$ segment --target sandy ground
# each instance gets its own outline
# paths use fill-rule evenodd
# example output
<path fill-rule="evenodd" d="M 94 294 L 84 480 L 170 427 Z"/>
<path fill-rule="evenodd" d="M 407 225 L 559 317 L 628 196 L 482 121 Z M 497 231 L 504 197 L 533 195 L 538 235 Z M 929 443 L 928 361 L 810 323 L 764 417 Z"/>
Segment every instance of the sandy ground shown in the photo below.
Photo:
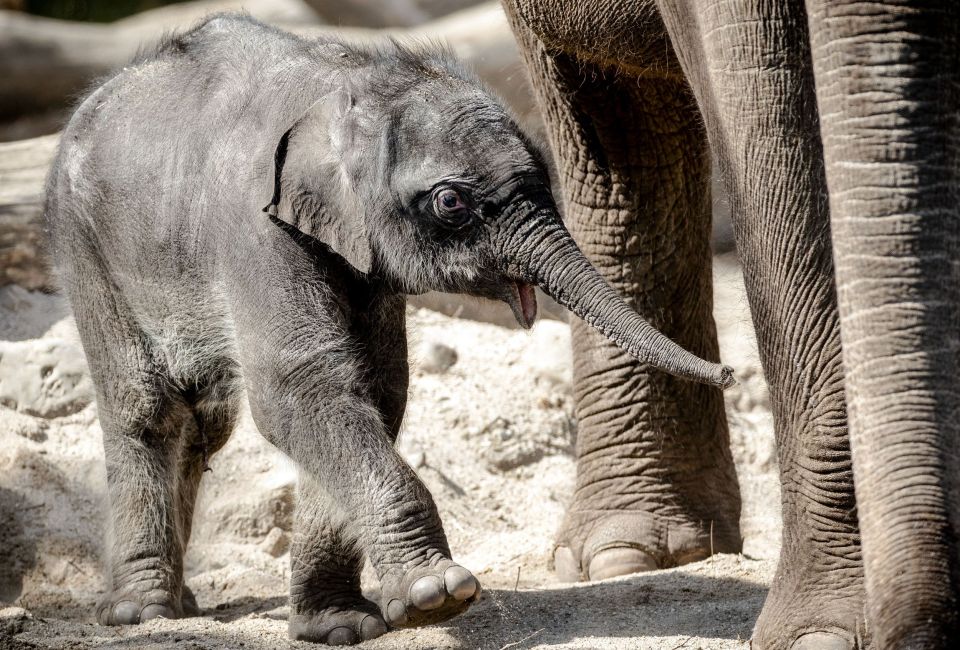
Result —
<path fill-rule="evenodd" d="M 400 450 L 429 486 L 439 506 L 456 560 L 475 572 L 485 587 L 483 599 L 463 616 L 435 627 L 393 632 L 363 647 L 415 649 L 604 648 L 714 648 L 745 647 L 771 578 L 779 542 L 779 496 L 769 408 L 737 266 L 731 258 L 716 258 L 716 308 L 724 360 L 736 367 L 741 384 L 726 393 L 733 447 L 744 498 L 744 554 L 719 556 L 682 568 L 587 584 L 557 584 L 547 566 L 553 535 L 573 488 L 575 464 L 571 452 L 576 433 L 570 389 L 569 328 L 562 322 L 542 321 L 529 333 L 411 308 L 408 313 L 415 369 Z M 261 439 L 247 416 L 212 466 L 203 486 L 185 574 L 206 615 L 182 621 L 157 620 L 137 627 L 109 628 L 93 625 L 93 606 L 104 587 L 101 568 L 105 521 L 101 435 L 77 335 L 60 299 L 10 287 L 0 290 L 0 648 L 244 648 L 313 647 L 286 640 L 288 553 L 295 471 L 291 463 Z"/>

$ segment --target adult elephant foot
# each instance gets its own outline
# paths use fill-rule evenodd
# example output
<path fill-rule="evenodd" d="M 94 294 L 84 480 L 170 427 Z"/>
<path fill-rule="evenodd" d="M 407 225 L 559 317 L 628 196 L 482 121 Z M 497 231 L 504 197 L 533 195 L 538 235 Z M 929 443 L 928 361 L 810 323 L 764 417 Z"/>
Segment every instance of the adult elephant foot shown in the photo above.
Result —
<path fill-rule="evenodd" d="M 579 426 L 577 442 L 577 485 L 557 537 L 553 561 L 557 577 L 566 582 L 600 579 L 677 566 L 704 559 L 713 553 L 736 553 L 743 547 L 739 527 L 740 495 L 729 444 L 720 391 L 651 372 L 628 361 L 574 323 L 574 353 Z"/>
<path fill-rule="evenodd" d="M 754 650 L 853 650 L 866 646 L 864 635 L 864 600 L 862 570 L 841 559 L 834 570 L 815 571 L 807 566 L 801 575 L 792 575 L 788 560 L 781 557 L 781 564 L 754 630 L 751 646 Z"/>
<path fill-rule="evenodd" d="M 704 525 L 678 516 L 670 517 L 642 511 L 575 510 L 575 504 L 567 513 L 563 527 L 558 537 L 553 557 L 554 569 L 559 580 L 566 582 L 603 579 L 635 573 L 679 566 L 707 558 L 714 552 L 737 552 L 740 547 L 738 535 L 731 539 L 729 534 L 718 537 L 716 524 L 711 538 L 710 522 Z M 730 521 L 723 526 L 724 531 L 731 530 Z"/>

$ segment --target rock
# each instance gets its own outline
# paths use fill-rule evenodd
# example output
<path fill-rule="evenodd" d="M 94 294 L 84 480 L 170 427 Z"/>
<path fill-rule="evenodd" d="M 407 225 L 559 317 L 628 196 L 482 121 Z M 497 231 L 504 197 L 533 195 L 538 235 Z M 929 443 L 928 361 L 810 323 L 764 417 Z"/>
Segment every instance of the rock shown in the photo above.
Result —
<path fill-rule="evenodd" d="M 43 419 L 20 413 L 2 406 L 0 406 L 0 422 L 12 433 L 36 442 L 44 442 L 47 438 L 48 421 Z"/>
<path fill-rule="evenodd" d="M 85 407 L 93 400 L 94 392 L 84 357 L 79 345 L 60 339 L 49 338 L 22 342 L 0 342 L 0 404 L 21 413 L 44 418 L 55 418 L 76 413 Z"/>
<path fill-rule="evenodd" d="M 481 433 L 489 437 L 489 445 L 486 449 L 484 455 L 488 466 L 492 471 L 501 472 L 507 471 L 536 462 L 544 456 L 544 450 L 532 440 L 519 436 L 512 422 L 502 417 L 498 417 L 484 428 Z"/>
<path fill-rule="evenodd" d="M 0 455 L 0 475 L 19 490 L 30 495 L 30 499 L 42 498 L 41 493 L 54 493 L 58 499 L 72 492 L 71 477 L 53 458 L 48 457 L 47 450 L 29 445 L 14 445 L 4 454 Z"/>
<path fill-rule="evenodd" d="M 412 450 L 408 452 L 401 452 L 410 467 L 417 469 L 427 466 L 427 461 L 426 454 L 423 450 Z"/>
<path fill-rule="evenodd" d="M 512 421 L 502 417 L 497 417 L 479 432 L 484 437 L 486 445 L 483 452 L 488 468 L 495 472 L 504 472 L 535 463 L 548 455 L 574 455 L 576 424 L 565 410 L 553 410 L 545 412 L 534 412 L 527 418 Z"/>
<path fill-rule="evenodd" d="M 269 532 L 259 546 L 264 552 L 274 557 L 280 557 L 288 550 L 290 543 L 289 537 L 285 531 L 278 527 L 274 527 Z"/>
<path fill-rule="evenodd" d="M 20 607 L 5 607 L 0 610 L 0 637 L 5 636 L 12 636 L 23 632 L 26 624 L 33 620 L 33 615 L 27 610 Z"/>
<path fill-rule="evenodd" d="M 427 342 L 420 348 L 420 369 L 427 373 L 440 374 L 447 372 L 458 361 L 458 355 L 455 349 L 442 343 L 436 342 Z"/>
<path fill-rule="evenodd" d="M 65 318 L 67 311 L 66 301 L 62 297 L 37 291 L 29 291 L 15 284 L 0 288 L 0 340 L 15 341 L 37 338 L 49 330 L 52 325 Z"/>
<path fill-rule="evenodd" d="M 489 449 L 487 455 L 487 465 L 494 471 L 504 472 L 535 463 L 544 457 L 544 451 L 533 445 L 519 442 L 494 446 Z"/>
<path fill-rule="evenodd" d="M 44 181 L 58 142 L 58 135 L 0 145 L 4 152 L 0 156 L 0 286 L 15 284 L 30 290 L 50 288 L 54 283 L 49 274 L 49 260 L 44 256 L 45 238 L 40 217 L 44 198 Z M 5 36 L 0 42 L 0 50 L 10 46 L 17 48 L 16 39 Z M 6 84 L 0 90 L 0 113 L 2 113 L 3 97 L 9 88 Z M 7 67 L 9 59 L 0 54 L 0 67 Z M 4 24 L 4 16 L 0 15 L 0 25 Z M 9 77 L 0 72 L 5 81 Z"/>
<path fill-rule="evenodd" d="M 233 500 L 215 505 L 210 511 L 207 516 L 215 522 L 214 528 L 217 533 L 227 533 L 240 538 L 264 538 L 275 528 L 287 531 L 292 530 L 294 506 L 294 486 L 289 484 L 261 491 L 251 489 Z"/>

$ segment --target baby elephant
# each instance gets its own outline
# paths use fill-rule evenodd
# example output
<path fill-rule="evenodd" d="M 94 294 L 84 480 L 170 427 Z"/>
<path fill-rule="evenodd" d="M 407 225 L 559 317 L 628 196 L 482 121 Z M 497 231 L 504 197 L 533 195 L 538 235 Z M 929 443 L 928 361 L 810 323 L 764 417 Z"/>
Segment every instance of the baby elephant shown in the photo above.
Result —
<path fill-rule="evenodd" d="M 242 16 L 222 15 L 168 40 L 105 82 L 82 103 L 64 132 L 47 188 L 46 218 L 52 252 L 73 308 L 97 390 L 112 513 L 111 589 L 97 609 L 99 622 L 112 625 L 197 614 L 196 601 L 183 584 L 183 562 L 197 489 L 208 460 L 226 442 L 245 394 L 258 429 L 301 468 L 292 559 L 290 633 L 294 638 L 345 645 L 382 635 L 390 628 L 439 622 L 465 610 L 481 591 L 472 573 L 454 563 L 431 495 L 394 449 L 408 389 L 404 296 L 432 290 L 463 293 L 505 301 L 525 328 L 536 319 L 535 284 L 639 358 L 676 375 L 724 387 L 732 382 L 731 369 L 697 358 L 672 343 L 629 308 L 588 263 L 563 226 L 550 191 L 544 160 L 498 101 L 444 52 L 387 42 L 365 47 L 296 37 Z M 361 596 L 358 573 L 366 556 L 381 583 L 379 606 Z"/>

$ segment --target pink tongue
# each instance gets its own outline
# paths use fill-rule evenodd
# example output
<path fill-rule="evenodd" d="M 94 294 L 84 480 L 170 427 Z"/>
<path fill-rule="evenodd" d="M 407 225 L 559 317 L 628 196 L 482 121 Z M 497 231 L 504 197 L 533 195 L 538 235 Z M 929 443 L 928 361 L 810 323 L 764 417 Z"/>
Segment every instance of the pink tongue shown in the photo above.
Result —
<path fill-rule="evenodd" d="M 531 326 L 535 321 L 537 313 L 537 304 L 535 290 L 533 286 L 522 282 L 517 282 L 516 284 L 520 300 L 522 313 L 527 326 Z"/>

